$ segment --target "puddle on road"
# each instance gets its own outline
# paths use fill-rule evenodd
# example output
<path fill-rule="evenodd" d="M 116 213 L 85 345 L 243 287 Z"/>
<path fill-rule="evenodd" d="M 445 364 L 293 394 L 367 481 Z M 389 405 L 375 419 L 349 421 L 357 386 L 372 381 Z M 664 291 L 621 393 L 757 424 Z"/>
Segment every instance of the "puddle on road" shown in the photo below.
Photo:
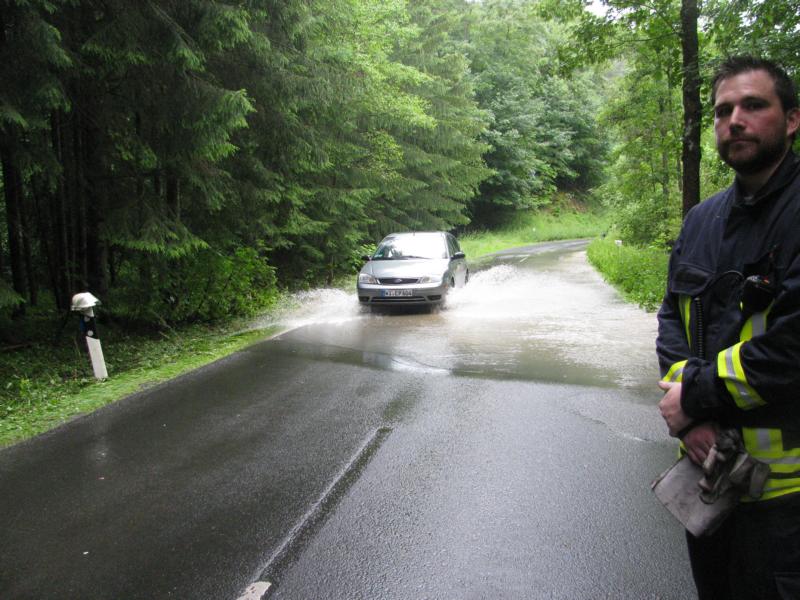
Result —
<path fill-rule="evenodd" d="M 443 312 L 449 329 L 458 329 L 462 345 L 475 351 L 497 349 L 500 356 L 512 355 L 523 366 L 534 367 L 544 353 L 571 368 L 590 368 L 599 379 L 627 387 L 643 385 L 652 388 L 658 375 L 655 354 L 656 319 L 654 315 L 622 301 L 618 295 L 586 261 L 583 251 L 533 257 L 514 264 L 501 264 L 477 274 L 467 287 L 454 293 L 450 299 L 450 310 Z M 562 373 L 552 379 L 570 379 L 569 374 Z"/>
<path fill-rule="evenodd" d="M 432 312 L 368 313 L 359 306 L 354 293 L 328 289 L 314 290 L 297 296 L 295 308 L 280 317 L 280 325 L 292 329 L 278 338 L 292 347 L 292 353 L 304 346 L 305 354 L 385 369 L 468 374 L 474 376 L 522 378 L 556 382 L 653 388 L 658 375 L 654 349 L 656 316 L 623 302 L 586 261 L 584 251 L 567 250 L 534 255 L 514 254 L 498 257 L 498 263 L 473 274 L 468 286 L 451 291 L 445 308 Z"/>

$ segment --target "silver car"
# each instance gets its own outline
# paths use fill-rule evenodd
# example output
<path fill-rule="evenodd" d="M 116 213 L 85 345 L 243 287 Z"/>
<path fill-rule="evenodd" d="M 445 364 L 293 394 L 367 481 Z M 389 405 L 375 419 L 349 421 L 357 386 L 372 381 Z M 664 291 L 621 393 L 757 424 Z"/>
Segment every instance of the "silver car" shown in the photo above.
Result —
<path fill-rule="evenodd" d="M 360 303 L 367 306 L 390 305 L 434 305 L 443 302 L 449 288 L 465 285 L 469 277 L 465 256 L 454 236 L 446 232 L 414 232 L 410 233 L 393 233 L 384 238 L 373 255 L 363 257 L 367 261 L 358 275 L 357 290 Z"/>

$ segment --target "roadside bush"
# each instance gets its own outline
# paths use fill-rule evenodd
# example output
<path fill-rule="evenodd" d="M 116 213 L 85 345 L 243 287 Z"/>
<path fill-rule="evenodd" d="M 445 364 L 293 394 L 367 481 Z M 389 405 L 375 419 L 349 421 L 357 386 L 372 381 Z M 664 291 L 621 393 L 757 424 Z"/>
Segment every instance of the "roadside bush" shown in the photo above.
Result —
<path fill-rule="evenodd" d="M 645 248 L 625 245 L 618 246 L 612 238 L 596 239 L 587 247 L 587 255 L 590 262 L 602 275 L 604 279 L 616 287 L 627 300 L 637 303 L 646 310 L 655 311 L 662 301 L 665 288 L 669 254 L 663 250 L 650 247 Z"/>
<path fill-rule="evenodd" d="M 255 248 L 239 247 L 228 257 L 217 251 L 207 248 L 187 256 L 153 265 L 140 266 L 119 279 L 130 285 L 113 291 L 106 307 L 112 315 L 138 322 L 156 323 L 161 326 L 179 323 L 216 321 L 227 317 L 255 315 L 272 305 L 277 297 L 275 270 Z"/>
<path fill-rule="evenodd" d="M 638 190 L 636 194 L 624 193 L 614 189 L 613 185 L 609 183 L 600 192 L 604 203 L 612 216 L 617 236 L 626 243 L 639 247 L 663 247 L 677 236 L 681 225 L 681 206 L 674 201 L 669 201 L 660 194 L 648 194 Z"/>

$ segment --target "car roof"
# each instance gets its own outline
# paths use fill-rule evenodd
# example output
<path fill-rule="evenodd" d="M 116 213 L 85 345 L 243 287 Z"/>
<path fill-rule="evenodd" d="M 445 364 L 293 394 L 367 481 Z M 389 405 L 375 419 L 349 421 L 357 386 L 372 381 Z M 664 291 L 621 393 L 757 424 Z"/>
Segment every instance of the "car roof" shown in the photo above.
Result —
<path fill-rule="evenodd" d="M 447 235 L 446 232 L 438 231 L 425 231 L 421 232 L 400 232 L 392 233 L 384 237 L 383 239 L 391 239 L 399 237 L 413 237 L 417 236 L 422 237 L 444 236 Z"/>

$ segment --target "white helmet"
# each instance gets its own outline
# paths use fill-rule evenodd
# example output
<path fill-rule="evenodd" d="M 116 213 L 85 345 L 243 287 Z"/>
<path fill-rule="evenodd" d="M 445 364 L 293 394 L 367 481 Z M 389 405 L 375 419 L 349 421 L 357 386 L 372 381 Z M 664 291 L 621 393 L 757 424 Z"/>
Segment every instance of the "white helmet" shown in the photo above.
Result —
<path fill-rule="evenodd" d="M 84 311 L 100 304 L 100 301 L 95 296 L 88 292 L 75 294 L 72 298 L 71 305 L 71 311 Z"/>

